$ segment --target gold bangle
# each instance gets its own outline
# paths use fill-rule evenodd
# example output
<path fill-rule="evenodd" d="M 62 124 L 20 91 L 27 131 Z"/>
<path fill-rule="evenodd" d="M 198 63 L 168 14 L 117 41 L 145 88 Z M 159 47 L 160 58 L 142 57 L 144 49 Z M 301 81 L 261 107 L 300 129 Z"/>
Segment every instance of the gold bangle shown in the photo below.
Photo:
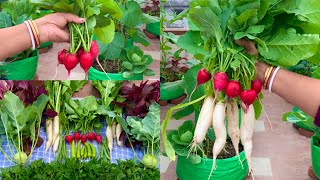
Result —
<path fill-rule="evenodd" d="M 272 67 L 271 65 L 270 68 L 269 66 L 265 72 L 263 82 L 263 85 L 267 77 L 267 75 L 271 69 Z"/>
<path fill-rule="evenodd" d="M 271 66 L 266 74 L 266 76 L 264 80 L 264 87 L 266 90 L 268 82 L 271 74 L 274 68 L 275 67 Z"/>
<path fill-rule="evenodd" d="M 40 48 L 40 41 L 39 36 L 38 29 L 36 25 L 33 21 L 30 20 L 28 21 L 31 26 L 34 36 L 36 43 L 36 48 Z"/>

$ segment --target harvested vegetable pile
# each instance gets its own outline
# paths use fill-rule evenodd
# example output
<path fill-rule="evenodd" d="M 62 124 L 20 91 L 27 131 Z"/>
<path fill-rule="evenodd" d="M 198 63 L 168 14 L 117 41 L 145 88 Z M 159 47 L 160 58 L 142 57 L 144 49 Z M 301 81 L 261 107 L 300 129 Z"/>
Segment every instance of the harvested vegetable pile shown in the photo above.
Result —
<path fill-rule="evenodd" d="M 318 63 L 319 53 L 320 31 L 314 29 L 320 22 L 319 16 L 320 3 L 314 0 L 308 1 L 297 0 L 293 1 L 287 0 L 270 1 L 264 0 L 251 0 L 207 1 L 193 0 L 190 4 L 190 8 L 181 13 L 176 19 L 184 17 L 188 18 L 192 25 L 191 30 L 185 34 L 193 34 L 194 39 L 199 38 L 198 46 L 204 50 L 195 55 L 202 61 L 202 67 L 198 68 L 196 77 L 189 76 L 195 68 L 191 68 L 190 72 L 186 74 L 187 90 L 190 101 L 170 108 L 162 125 L 162 133 L 165 151 L 170 159 L 174 160 L 177 149 L 168 140 L 166 129 L 173 110 L 184 108 L 198 108 L 202 100 L 204 100 L 194 132 L 193 140 L 189 147 L 189 154 L 201 150 L 209 128 L 213 126 L 215 138 L 212 150 L 213 158 L 212 173 L 216 168 L 216 158 L 224 148 L 226 143 L 227 135 L 230 137 L 237 154 L 239 154 L 239 144 L 241 140 L 249 167 L 249 175 L 252 174 L 252 163 L 251 156 L 253 147 L 252 141 L 254 122 L 260 116 L 262 107 L 261 102 L 262 96 L 261 92 L 262 82 L 256 79 L 256 72 L 255 61 L 259 59 L 273 65 L 285 67 L 297 64 L 300 60 L 304 59 Z M 252 41 L 256 43 L 259 54 L 255 49 L 248 41 Z M 238 115 L 240 110 L 242 112 L 241 123 Z"/>

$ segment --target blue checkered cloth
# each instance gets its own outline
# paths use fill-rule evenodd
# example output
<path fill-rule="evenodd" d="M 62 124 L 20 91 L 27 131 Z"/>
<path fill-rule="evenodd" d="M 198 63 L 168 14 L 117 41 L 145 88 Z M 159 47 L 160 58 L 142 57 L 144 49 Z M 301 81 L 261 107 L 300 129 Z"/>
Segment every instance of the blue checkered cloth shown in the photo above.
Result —
<path fill-rule="evenodd" d="M 51 147 L 46 154 L 45 152 L 45 145 L 47 140 L 46 138 L 46 134 L 43 127 L 42 126 L 40 133 L 40 137 L 44 140 L 42 145 L 41 146 L 41 147 L 35 149 L 32 154 L 31 159 L 29 162 L 41 159 L 45 162 L 50 162 L 54 160 L 55 159 L 55 155 Z M 132 159 L 134 158 L 134 153 L 132 149 L 124 147 L 119 147 L 114 141 L 111 162 L 116 164 L 116 160 L 119 159 L 123 160 Z M 2 152 L 0 152 L 0 168 L 4 168 L 9 167 L 15 165 L 13 164 L 7 160 Z M 11 157 L 10 148 L 7 141 L 5 136 L 0 136 L 0 138 L 4 139 L 4 141 L 2 145 L 2 147 L 7 154 Z M 140 159 L 142 159 L 144 152 L 141 150 L 135 150 L 135 151 Z M 106 137 L 105 130 L 106 132 L 106 127 L 103 127 L 100 132 L 104 139 Z M 98 154 L 98 146 L 97 142 L 94 142 L 93 144 L 97 150 L 97 156 Z M 70 145 L 67 145 L 67 149 L 70 157 Z"/>

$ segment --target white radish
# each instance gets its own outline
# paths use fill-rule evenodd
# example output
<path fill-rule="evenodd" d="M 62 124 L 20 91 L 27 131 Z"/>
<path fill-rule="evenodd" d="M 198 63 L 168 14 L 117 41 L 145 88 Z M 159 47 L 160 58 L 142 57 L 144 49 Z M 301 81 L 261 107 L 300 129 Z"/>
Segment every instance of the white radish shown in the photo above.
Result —
<path fill-rule="evenodd" d="M 247 113 L 243 112 L 243 109 L 242 112 L 242 119 L 240 129 L 240 134 L 241 142 L 244 148 L 245 155 L 247 160 L 249 169 L 249 173 L 248 175 L 252 174 L 252 161 L 251 157 L 252 151 L 252 138 L 254 126 L 255 118 L 255 114 L 253 105 L 250 105 L 247 111 Z"/>
<path fill-rule="evenodd" d="M 219 102 L 218 102 L 215 107 L 213 113 L 213 117 L 212 121 L 215 135 L 216 137 L 213 147 L 213 162 L 211 171 L 209 177 L 210 180 L 212 173 L 216 166 L 216 159 L 219 153 L 221 152 L 225 145 L 227 136 L 227 132 L 225 124 L 225 118 L 226 114 L 225 112 L 226 106 L 225 108 L 225 103 Z"/>
<path fill-rule="evenodd" d="M 235 100 L 231 101 L 233 102 L 227 103 L 227 117 L 228 125 L 227 129 L 233 145 L 235 149 L 236 155 L 240 154 L 239 153 L 239 144 L 240 138 L 239 119 L 239 109 L 236 101 Z M 240 158 L 239 155 L 238 158 Z"/>
<path fill-rule="evenodd" d="M 52 143 L 52 130 L 53 132 L 52 128 L 52 124 L 53 124 L 51 119 L 49 119 L 51 120 L 47 119 L 46 124 L 46 131 L 47 139 L 45 151 L 46 153 L 50 147 Z"/>
<path fill-rule="evenodd" d="M 56 154 L 58 151 L 60 139 L 60 136 L 58 136 L 55 141 L 53 145 L 53 150 Z"/>
<path fill-rule="evenodd" d="M 106 134 L 108 142 L 108 147 L 110 151 L 110 157 L 112 157 L 112 153 L 113 143 L 113 135 L 111 126 L 107 126 L 106 130 Z"/>
<path fill-rule="evenodd" d="M 115 140 L 116 138 L 116 122 L 113 122 L 112 127 L 112 135 Z"/>
<path fill-rule="evenodd" d="M 59 135 L 59 116 L 55 116 L 53 122 L 53 136 L 52 134 L 53 137 L 52 138 L 54 144 Z"/>
<path fill-rule="evenodd" d="M 204 101 L 203 105 L 199 114 L 199 117 L 196 126 L 194 135 L 193 140 L 195 144 L 200 144 L 205 139 L 206 135 L 206 133 L 212 122 L 212 118 L 213 114 L 212 113 L 214 106 L 214 99 L 212 96 L 208 96 Z"/>
<path fill-rule="evenodd" d="M 122 147 L 123 142 L 120 140 L 120 136 L 122 131 L 122 128 L 120 123 L 118 123 L 116 127 L 116 134 L 117 142 L 118 146 Z"/>

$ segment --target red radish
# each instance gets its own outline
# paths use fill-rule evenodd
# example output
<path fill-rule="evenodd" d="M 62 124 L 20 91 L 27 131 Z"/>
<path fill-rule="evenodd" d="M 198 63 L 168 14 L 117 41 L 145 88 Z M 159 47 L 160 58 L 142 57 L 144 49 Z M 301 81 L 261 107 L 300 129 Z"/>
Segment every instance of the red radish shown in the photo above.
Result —
<path fill-rule="evenodd" d="M 228 81 L 228 75 L 224 72 L 219 72 L 215 74 L 214 79 L 214 83 L 213 81 L 214 87 L 214 88 L 217 92 L 221 91 L 226 88 Z"/>
<path fill-rule="evenodd" d="M 90 49 L 90 52 L 93 58 L 96 58 L 99 54 L 99 47 L 97 42 L 96 41 L 92 41 Z"/>
<path fill-rule="evenodd" d="M 96 137 L 94 132 L 90 132 L 90 134 L 89 132 L 87 138 L 90 142 L 91 141 L 95 140 Z"/>
<path fill-rule="evenodd" d="M 227 85 L 225 90 L 228 97 L 233 98 L 238 96 L 239 94 L 240 96 L 241 88 L 240 83 L 238 81 L 232 80 L 230 81 L 229 81 Z"/>
<path fill-rule="evenodd" d="M 262 82 L 260 80 L 256 79 L 257 80 L 252 81 L 251 85 L 251 89 L 256 90 L 254 91 L 258 94 L 261 92 L 262 88 Z"/>
<path fill-rule="evenodd" d="M 208 72 L 206 72 L 208 71 L 204 68 L 200 70 L 197 75 L 197 83 L 196 87 L 200 85 L 205 83 L 211 79 L 212 75 Z"/>
<path fill-rule="evenodd" d="M 83 145 L 87 140 L 87 138 L 85 134 L 84 133 L 81 137 L 81 141 Z"/>
<path fill-rule="evenodd" d="M 95 138 L 98 144 L 99 142 L 99 145 L 102 141 L 102 135 L 101 134 L 97 134 Z"/>
<path fill-rule="evenodd" d="M 68 135 L 66 137 L 65 135 L 65 140 L 69 145 L 71 143 L 73 139 L 72 135 Z"/>
<path fill-rule="evenodd" d="M 59 50 L 58 56 L 58 60 L 59 64 L 64 64 L 66 57 L 67 51 L 68 50 L 64 49 L 60 51 Z"/>
<path fill-rule="evenodd" d="M 70 75 L 70 71 L 76 67 L 78 63 L 78 58 L 76 54 L 75 54 L 70 53 L 66 54 L 66 57 L 64 63 L 65 68 L 68 70 L 68 79 Z"/>
<path fill-rule="evenodd" d="M 254 90 L 250 89 L 252 90 L 247 90 L 241 91 L 240 96 L 240 98 L 242 101 L 246 106 L 246 110 L 248 110 L 248 108 L 255 100 L 257 96 L 257 92 L 256 94 L 255 90 Z"/>
<path fill-rule="evenodd" d="M 81 66 L 84 70 L 86 74 L 86 76 L 87 76 L 89 68 L 91 67 L 93 63 L 93 59 L 94 59 L 90 53 L 88 52 L 83 52 L 80 57 L 79 60 L 80 58 L 80 64 Z"/>
<path fill-rule="evenodd" d="M 209 73 L 205 68 L 201 68 L 203 69 L 200 69 L 197 75 L 197 83 L 195 87 L 191 93 L 189 100 L 190 99 L 191 99 L 192 96 L 195 91 L 199 85 L 203 84 L 210 80 L 212 76 L 211 73 Z"/>
<path fill-rule="evenodd" d="M 82 138 L 81 137 L 79 132 L 75 132 L 74 135 L 74 140 L 78 141 Z"/>
<path fill-rule="evenodd" d="M 84 51 L 84 49 L 83 48 L 79 48 L 77 52 L 77 53 L 78 59 Z"/>

